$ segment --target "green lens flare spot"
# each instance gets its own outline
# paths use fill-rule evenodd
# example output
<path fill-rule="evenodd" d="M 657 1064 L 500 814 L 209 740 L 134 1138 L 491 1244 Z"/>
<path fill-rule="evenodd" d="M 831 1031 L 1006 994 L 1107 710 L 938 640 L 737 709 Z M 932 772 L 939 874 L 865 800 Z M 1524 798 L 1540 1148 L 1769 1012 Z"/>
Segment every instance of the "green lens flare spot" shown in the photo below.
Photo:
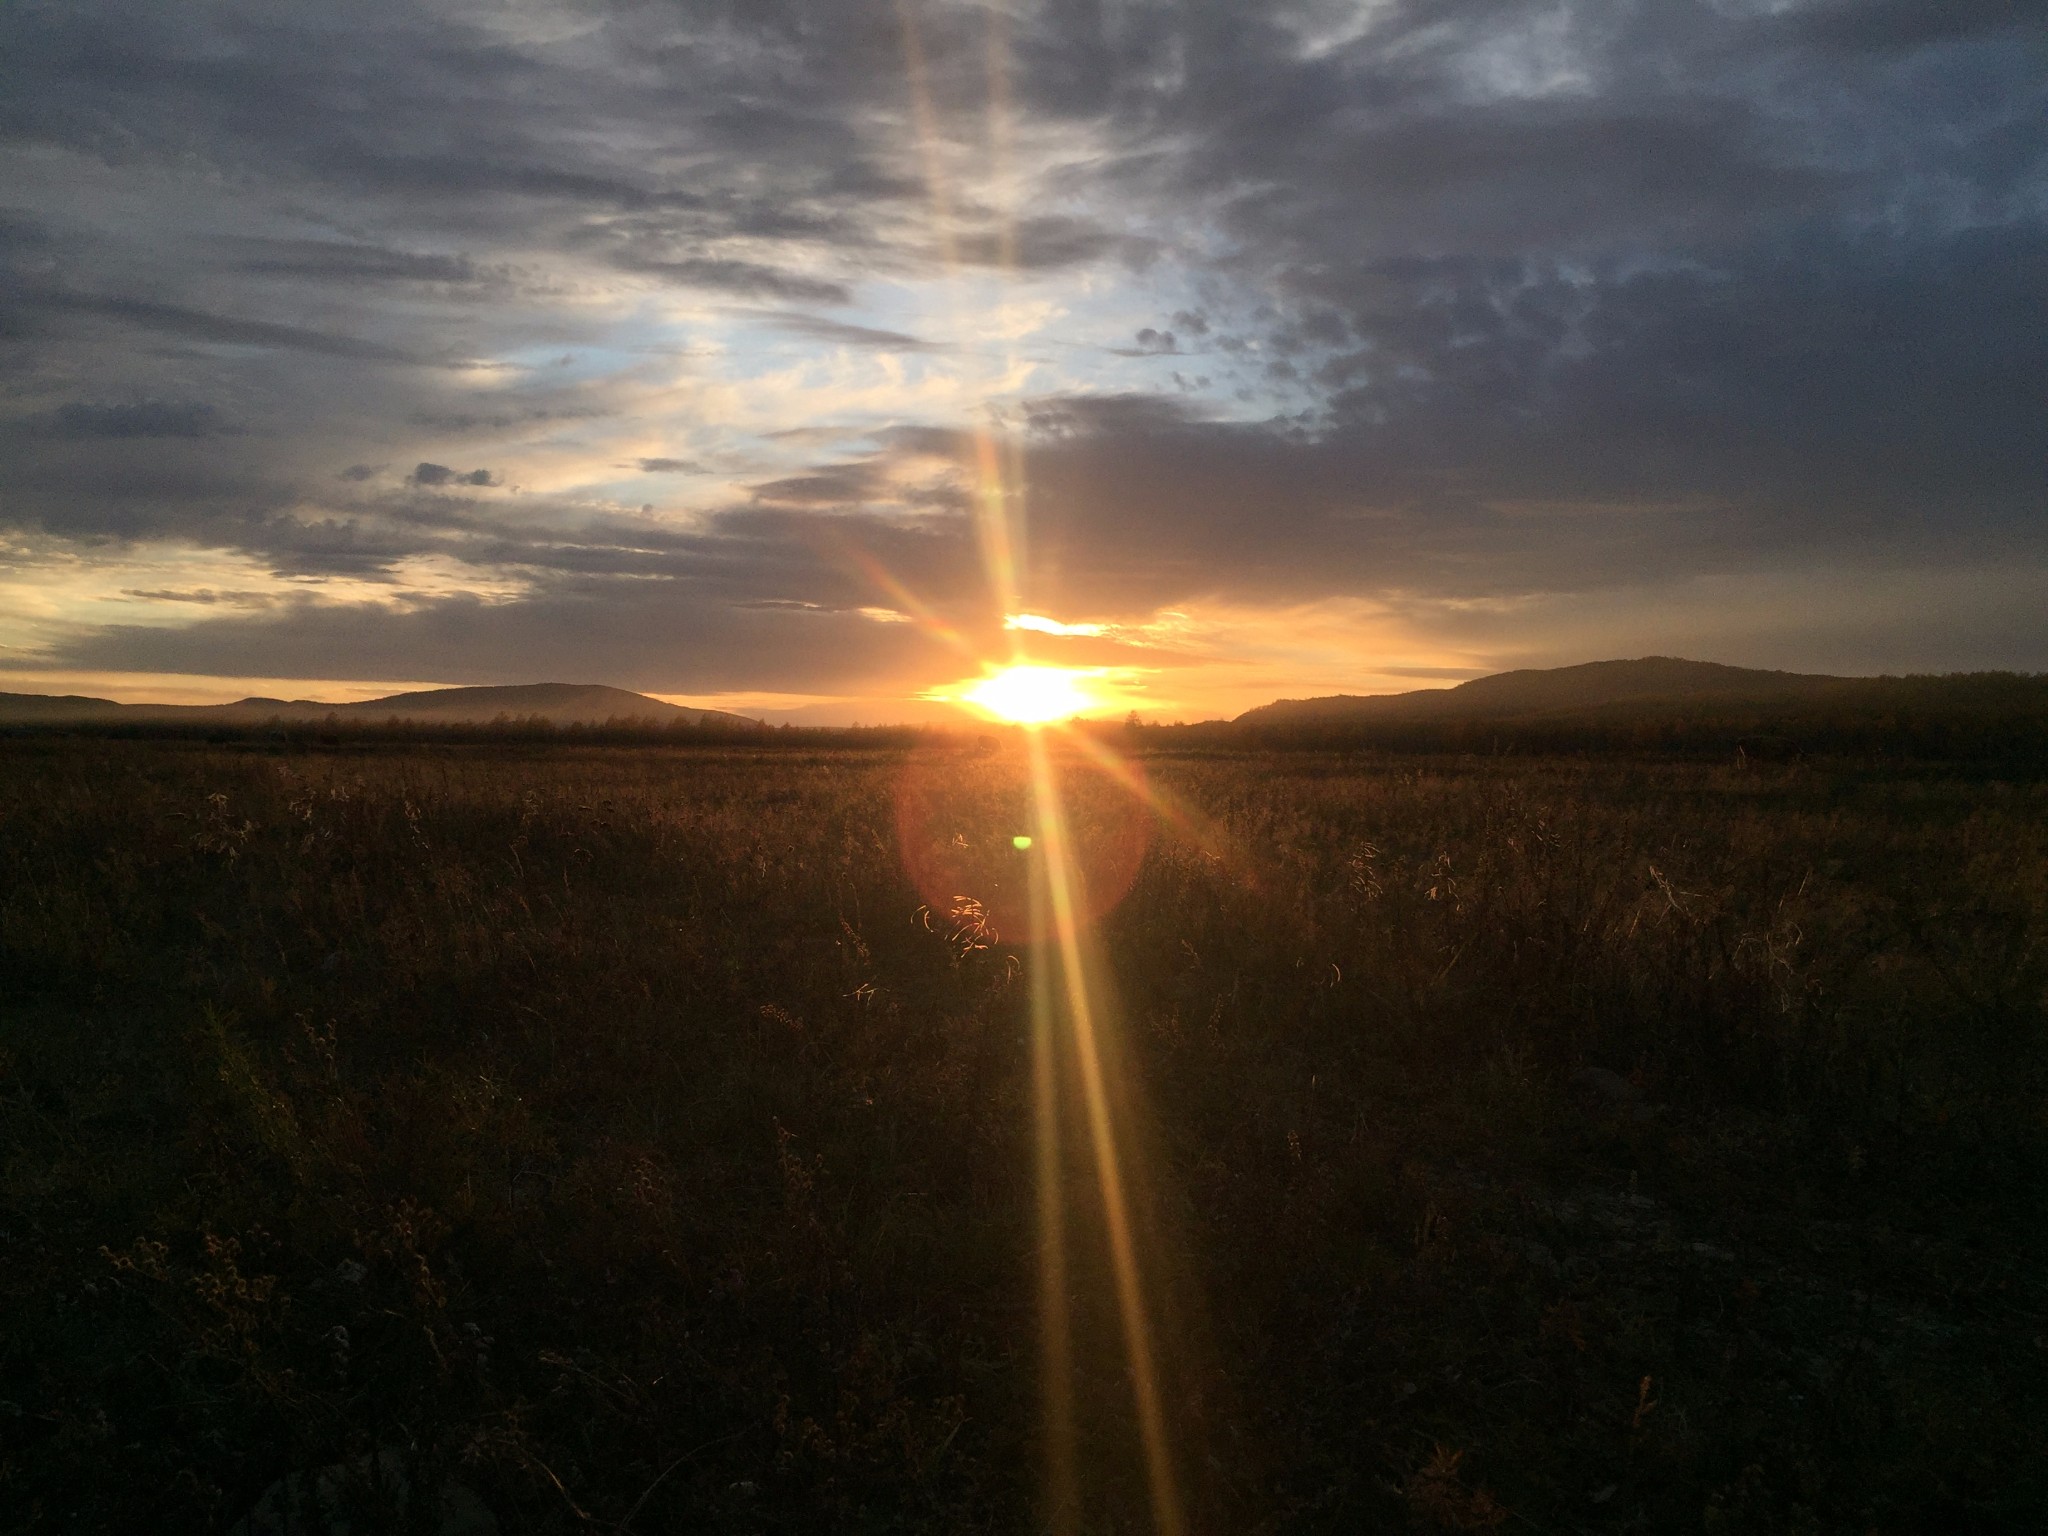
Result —
<path fill-rule="evenodd" d="M 1012 843 L 1014 848 L 1020 851 L 1027 850 L 1032 846 L 1033 840 L 1030 836 L 1021 834 L 1012 837 Z"/>

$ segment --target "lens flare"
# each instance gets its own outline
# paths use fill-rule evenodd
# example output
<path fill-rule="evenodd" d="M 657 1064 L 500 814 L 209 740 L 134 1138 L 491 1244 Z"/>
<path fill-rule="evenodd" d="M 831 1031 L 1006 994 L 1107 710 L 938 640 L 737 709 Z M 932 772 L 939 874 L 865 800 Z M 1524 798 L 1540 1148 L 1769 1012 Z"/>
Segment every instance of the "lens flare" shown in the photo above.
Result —
<path fill-rule="evenodd" d="M 949 918 L 969 898 L 980 908 L 982 926 L 1008 944 L 1035 944 L 1053 938 L 1048 918 L 1035 912 L 1030 897 L 1032 873 L 1050 853 L 1040 822 L 1036 787 L 1014 753 L 980 759 L 965 773 L 958 755 L 943 752 L 913 756 L 898 771 L 895 788 L 895 832 L 901 861 L 935 922 Z M 1119 905 L 1135 882 L 1158 825 L 1143 776 L 1119 777 L 1084 756 L 1064 750 L 1065 737 L 1048 742 L 1048 758 L 1057 760 L 1063 815 L 1070 832 L 1061 855 L 1071 865 L 1080 921 L 1092 922 Z"/>

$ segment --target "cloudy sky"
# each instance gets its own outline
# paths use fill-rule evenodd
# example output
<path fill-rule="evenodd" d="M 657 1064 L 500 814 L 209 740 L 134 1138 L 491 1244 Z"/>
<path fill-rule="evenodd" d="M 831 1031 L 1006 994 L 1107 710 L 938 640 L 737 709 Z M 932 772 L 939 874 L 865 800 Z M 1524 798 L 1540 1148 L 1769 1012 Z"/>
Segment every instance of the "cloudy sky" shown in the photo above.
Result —
<path fill-rule="evenodd" d="M 2017 0 L 1008 0 L 353 1 L 344 5 L 15 0 L 0 11 L 0 689 L 202 701 L 259 692 L 342 699 L 432 683 L 595 681 L 798 719 L 909 719 L 991 655 L 1094 668 L 1104 695 L 1168 719 L 1226 713 L 1278 696 L 1422 687 L 1501 668 L 1654 653 L 1845 673 L 2048 665 L 2048 19 Z"/>

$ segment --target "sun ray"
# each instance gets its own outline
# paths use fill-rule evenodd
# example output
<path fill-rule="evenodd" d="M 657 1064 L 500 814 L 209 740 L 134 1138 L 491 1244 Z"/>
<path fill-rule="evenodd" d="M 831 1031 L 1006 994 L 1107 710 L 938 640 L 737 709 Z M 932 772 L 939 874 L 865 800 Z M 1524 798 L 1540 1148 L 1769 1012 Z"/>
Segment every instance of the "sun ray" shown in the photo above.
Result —
<path fill-rule="evenodd" d="M 870 581 L 895 604 L 898 610 L 908 614 L 924 631 L 963 656 L 979 660 L 979 651 L 959 629 L 938 615 L 935 610 L 870 552 L 849 540 L 833 539 L 829 545 L 842 559 Z"/>
<path fill-rule="evenodd" d="M 1032 945 L 1030 958 L 1033 1094 L 1039 1251 L 1040 1350 L 1048 1506 L 1051 1532 L 1058 1536 L 1073 1529 L 1079 1510 L 1065 1206 L 1060 1137 L 1057 1031 L 1053 953 L 1048 945 Z M 1050 931 L 1050 900 L 1042 865 L 1034 859 L 1030 872 L 1031 919 L 1034 932 Z"/>
<path fill-rule="evenodd" d="M 1084 905 L 1069 844 L 1064 807 L 1043 736 L 1032 732 L 1027 739 L 1037 829 L 1044 848 L 1043 865 L 1069 1025 L 1082 1082 L 1084 1108 L 1105 1224 L 1154 1523 L 1161 1536 L 1179 1536 L 1185 1528 L 1169 1448 L 1142 1275 L 1097 1032 L 1097 1015 L 1084 950 L 1081 913 Z"/>
<path fill-rule="evenodd" d="M 1127 791 L 1144 803 L 1171 831 L 1203 853 L 1222 861 L 1248 882 L 1257 885 L 1257 875 L 1235 849 L 1220 825 L 1143 775 L 1131 760 L 1084 730 L 1069 731 L 1065 739 Z"/>
<path fill-rule="evenodd" d="M 1085 934 L 1088 905 L 1055 770 L 1041 728 L 1111 704 L 1102 669 L 1063 668 L 1035 663 L 1025 648 L 1026 628 L 1006 624 L 1007 662 L 981 657 L 982 677 L 926 695 L 952 699 L 996 719 L 1026 726 L 1033 832 L 1014 843 L 1030 860 L 1031 928 L 1046 938 L 1030 946 L 1032 1073 L 1047 1491 L 1052 1531 L 1067 1533 L 1081 1524 L 1066 1196 L 1062 1163 L 1061 1046 L 1067 1044 L 1078 1069 L 1082 1115 L 1103 1217 L 1153 1523 L 1160 1536 L 1182 1536 L 1185 1524 L 1169 1445 L 1154 1341 L 1119 1140 L 1103 1066 L 1099 996 Z M 975 532 L 992 611 L 999 618 L 1029 612 L 1023 601 L 1026 476 L 1021 442 L 983 423 L 969 434 Z M 945 152 L 915 0 L 896 0 L 917 149 L 926 178 L 936 248 L 958 302 L 960 257 Z M 997 212 L 998 270 L 1014 276 L 1015 245 L 1006 48 L 1001 14 L 987 15 L 989 189 Z M 897 603 L 948 644 L 967 650 L 964 640 L 869 556 L 861 566 Z M 1147 793 L 1130 767 L 1109 753 L 1112 774 L 1175 825 L 1197 825 Z"/>

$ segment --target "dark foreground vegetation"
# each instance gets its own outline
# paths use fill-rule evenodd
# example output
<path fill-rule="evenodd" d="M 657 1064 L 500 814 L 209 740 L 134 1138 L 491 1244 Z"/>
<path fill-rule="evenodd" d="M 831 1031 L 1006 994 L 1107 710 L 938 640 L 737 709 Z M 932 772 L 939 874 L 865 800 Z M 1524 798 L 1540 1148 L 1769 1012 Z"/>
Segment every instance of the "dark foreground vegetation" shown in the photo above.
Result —
<path fill-rule="evenodd" d="M 989 839 L 1010 839 L 1013 757 L 963 751 L 912 770 L 904 753 L 402 742 L 374 746 L 15 738 L 0 758 L 0 1530 L 224 1530 L 282 1476 L 378 1454 L 475 1492 L 507 1531 L 1021 1531 L 1042 1529 L 1027 991 L 1032 957 L 905 876 L 893 806 L 905 772 L 948 777 L 987 800 Z M 2048 788 L 2034 778 L 1905 766 L 1332 755 L 1155 758 L 1151 776 L 1222 829 L 1216 849 L 1161 836 L 1103 929 L 1130 1078 L 1149 1111 L 1148 1257 L 1176 1289 L 1165 1332 L 1180 1472 L 1198 1531 L 1417 1529 L 1808 1531 L 2039 1530 L 2048 1507 L 2048 1041 Z M 1106 1281 L 1078 1261 L 1086 1531 L 1145 1530 L 1114 1336 L 1090 1323 Z"/>

